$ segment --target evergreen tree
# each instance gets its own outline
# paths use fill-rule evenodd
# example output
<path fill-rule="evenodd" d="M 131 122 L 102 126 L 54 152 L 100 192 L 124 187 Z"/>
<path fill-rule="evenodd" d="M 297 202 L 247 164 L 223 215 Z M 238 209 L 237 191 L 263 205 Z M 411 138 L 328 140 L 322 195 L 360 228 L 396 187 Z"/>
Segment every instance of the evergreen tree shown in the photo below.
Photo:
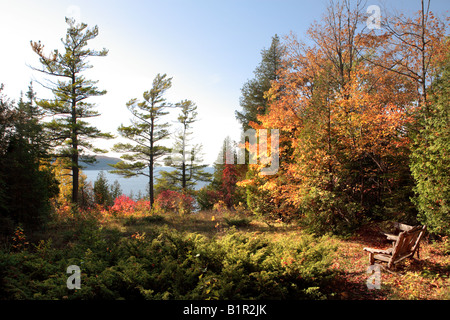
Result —
<path fill-rule="evenodd" d="M 86 60 L 90 57 L 99 57 L 107 55 L 107 50 L 96 51 L 86 47 L 89 41 L 97 37 L 98 33 L 98 26 L 88 30 L 86 23 L 76 24 L 75 20 L 66 18 L 68 26 L 66 36 L 62 41 L 64 48 L 63 54 L 56 49 L 47 57 L 43 51 L 44 46 L 39 42 L 31 42 L 32 49 L 39 56 L 42 69 L 34 68 L 33 69 L 58 79 L 56 83 L 50 81 L 50 86 L 46 86 L 54 93 L 54 99 L 44 99 L 37 102 L 38 106 L 42 107 L 53 119 L 46 124 L 47 132 L 58 157 L 64 157 L 70 159 L 69 165 L 72 172 L 72 200 L 73 204 L 78 204 L 79 176 L 80 162 L 95 162 L 95 157 L 85 155 L 86 150 L 97 152 L 103 151 L 93 147 L 90 140 L 96 138 L 113 138 L 110 134 L 104 133 L 82 120 L 98 116 L 98 112 L 94 110 L 95 104 L 86 102 L 89 97 L 105 95 L 106 90 L 99 90 L 96 86 L 97 81 L 88 80 L 83 76 L 83 72 L 92 67 Z"/>
<path fill-rule="evenodd" d="M 411 158 L 411 170 L 416 183 L 415 191 L 416 195 L 413 199 L 419 211 L 419 218 L 428 228 L 432 233 L 450 235 L 450 55 L 440 74 L 434 82 L 429 107 L 421 109 L 421 129 L 415 138 Z"/>
<path fill-rule="evenodd" d="M 111 172 L 120 174 L 126 177 L 132 177 L 138 175 L 143 175 L 149 178 L 149 193 L 150 207 L 152 207 L 154 202 L 154 169 L 159 159 L 168 153 L 170 149 L 159 144 L 163 140 L 169 136 L 168 123 L 159 123 L 162 117 L 169 113 L 165 110 L 172 105 L 167 103 L 164 94 L 172 85 L 172 78 L 168 78 L 166 74 L 158 74 L 155 78 L 151 89 L 143 93 L 143 101 L 139 102 L 135 99 L 130 100 L 127 104 L 127 108 L 133 114 L 132 124 L 128 126 L 121 125 L 118 129 L 120 135 L 136 143 L 119 143 L 114 146 L 114 150 L 118 152 L 128 152 L 120 157 L 125 160 L 113 165 L 114 169 Z"/>
<path fill-rule="evenodd" d="M 113 204 L 115 199 L 123 194 L 123 192 L 121 188 L 120 183 L 116 179 L 110 187 L 110 193 L 112 202 L 111 206 Z"/>
<path fill-rule="evenodd" d="M 18 135 L 27 138 L 27 142 L 33 153 L 34 153 L 38 156 L 45 158 L 49 158 L 48 150 L 49 146 L 48 142 L 45 136 L 44 128 L 41 122 L 45 114 L 44 110 L 35 104 L 36 96 L 31 82 L 25 95 L 28 100 L 24 100 L 22 94 L 17 104 L 18 121 L 16 125 Z"/>
<path fill-rule="evenodd" d="M 191 100 L 185 100 L 175 105 L 182 109 L 178 117 L 178 121 L 181 125 L 181 130 L 175 136 L 175 142 L 171 156 L 166 159 L 166 164 L 174 168 L 176 170 L 168 171 L 160 171 L 161 177 L 158 179 L 160 187 L 169 185 L 173 189 L 180 189 L 184 191 L 192 190 L 198 181 L 209 181 L 212 175 L 203 170 L 207 165 L 201 164 L 202 160 L 201 155 L 201 145 L 195 145 L 190 148 L 189 137 L 193 133 L 190 130 L 193 123 L 197 121 L 197 106 Z"/>
<path fill-rule="evenodd" d="M 278 76 L 277 75 L 283 64 L 281 64 L 284 51 L 283 47 L 278 36 L 276 34 L 272 39 L 271 45 L 269 49 L 263 49 L 261 53 L 262 59 L 259 65 L 254 72 L 255 76 L 254 78 L 245 83 L 241 90 L 240 105 L 243 111 L 236 111 L 235 114 L 237 119 L 242 125 L 244 131 L 251 128 L 250 122 L 260 123 L 257 119 L 257 115 L 265 114 L 268 107 L 268 101 L 264 94 L 271 88 L 271 81 L 276 80 Z"/>
<path fill-rule="evenodd" d="M 103 205 L 107 206 L 112 205 L 112 195 L 110 191 L 110 187 L 107 180 L 104 172 L 100 171 L 94 184 L 93 190 L 94 194 L 94 201 L 96 204 Z"/>
<path fill-rule="evenodd" d="M 2 93 L 4 86 L 2 83 L 0 86 L 0 212 L 6 212 L 7 208 L 7 195 L 6 176 L 6 172 L 2 170 L 4 161 L 6 156 L 11 133 L 14 124 L 15 114 L 13 111 L 12 103 L 9 98 Z"/>
<path fill-rule="evenodd" d="M 36 228 L 42 225 L 47 221 L 50 211 L 50 199 L 58 193 L 57 183 L 53 174 L 45 145 L 40 144 L 43 129 L 39 122 L 38 116 L 40 112 L 38 107 L 33 104 L 34 93 L 30 85 L 27 95 L 29 101 L 24 101 L 22 96 L 16 106 L 8 99 L 0 96 L 0 129 L 2 145 L 0 157 L 0 182 L 1 186 L 0 197 L 1 224 L 7 225 L 20 223 L 29 228 Z"/>

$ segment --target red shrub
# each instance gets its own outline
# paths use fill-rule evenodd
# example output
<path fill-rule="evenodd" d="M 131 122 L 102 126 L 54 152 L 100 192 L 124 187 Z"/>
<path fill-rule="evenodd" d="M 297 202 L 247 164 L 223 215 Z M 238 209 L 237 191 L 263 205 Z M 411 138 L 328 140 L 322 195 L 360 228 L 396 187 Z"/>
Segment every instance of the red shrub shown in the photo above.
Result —
<path fill-rule="evenodd" d="M 132 199 L 125 195 L 121 195 L 115 199 L 114 204 L 111 208 L 111 211 L 118 213 L 124 214 L 125 215 L 129 215 L 133 213 L 135 209 L 136 205 L 136 202 Z"/>
<path fill-rule="evenodd" d="M 189 195 L 176 191 L 166 190 L 161 192 L 160 192 L 155 202 L 158 207 L 164 211 L 173 211 L 180 214 L 186 214 L 191 212 L 194 208 L 194 199 Z"/>

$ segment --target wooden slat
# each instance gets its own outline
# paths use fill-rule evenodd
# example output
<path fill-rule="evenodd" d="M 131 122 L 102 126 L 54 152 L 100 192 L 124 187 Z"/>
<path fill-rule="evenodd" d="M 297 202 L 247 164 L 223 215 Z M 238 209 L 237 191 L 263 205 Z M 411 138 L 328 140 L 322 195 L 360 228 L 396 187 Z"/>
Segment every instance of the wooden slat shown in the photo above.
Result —
<path fill-rule="evenodd" d="M 384 234 L 387 238 L 387 240 L 391 240 L 396 241 L 398 238 L 398 236 L 393 234 L 384 233 Z"/>
<path fill-rule="evenodd" d="M 374 260 L 375 259 L 387 262 L 391 261 L 391 257 L 392 258 L 390 255 L 380 254 L 375 254 L 374 256 Z"/>
<path fill-rule="evenodd" d="M 406 225 L 408 224 L 397 223 L 396 226 L 399 230 L 404 231 L 409 231 L 414 228 L 414 226 Z"/>
<path fill-rule="evenodd" d="M 386 250 L 377 249 L 371 248 L 364 248 L 363 250 L 373 253 L 389 254 L 390 254 L 390 251 Z"/>

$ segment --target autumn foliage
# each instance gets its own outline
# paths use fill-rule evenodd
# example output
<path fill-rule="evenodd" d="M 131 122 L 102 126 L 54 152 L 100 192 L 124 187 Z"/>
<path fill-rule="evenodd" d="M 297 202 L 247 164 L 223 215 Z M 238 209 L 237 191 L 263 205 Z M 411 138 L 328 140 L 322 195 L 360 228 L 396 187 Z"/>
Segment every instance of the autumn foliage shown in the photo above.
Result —
<path fill-rule="evenodd" d="M 444 46 L 445 24 L 439 22 L 431 12 L 418 12 L 417 17 L 405 21 L 399 18 L 388 21 L 391 27 L 383 31 L 369 31 L 358 28 L 365 22 L 367 17 L 358 6 L 354 7 L 341 3 L 330 8 L 320 21 L 313 24 L 307 32 L 311 44 L 307 44 L 291 34 L 285 38 L 285 52 L 281 69 L 266 96 L 269 101 L 269 110 L 257 117 L 261 125 L 253 124 L 254 128 L 277 128 L 281 131 L 280 144 L 280 168 L 277 174 L 270 176 L 262 176 L 258 173 L 263 165 L 249 165 L 257 174 L 244 183 L 254 192 L 268 194 L 267 200 L 275 209 L 283 205 L 290 215 L 300 217 L 305 224 L 315 232 L 347 232 L 368 218 L 390 215 L 399 219 L 414 220 L 416 213 L 409 199 L 413 194 L 412 189 L 413 184 L 409 169 L 409 158 L 412 134 L 416 125 L 417 112 L 424 106 L 427 87 L 421 85 L 432 75 L 448 48 Z M 420 34 L 418 28 L 412 28 L 424 15 L 425 41 L 421 51 L 417 49 Z M 426 68 L 420 68 L 425 60 Z"/>
<path fill-rule="evenodd" d="M 191 213 L 194 209 L 194 198 L 186 193 L 175 191 L 170 190 L 166 190 L 159 193 L 155 201 L 156 207 L 160 209 L 164 212 L 175 212 L 181 215 Z"/>

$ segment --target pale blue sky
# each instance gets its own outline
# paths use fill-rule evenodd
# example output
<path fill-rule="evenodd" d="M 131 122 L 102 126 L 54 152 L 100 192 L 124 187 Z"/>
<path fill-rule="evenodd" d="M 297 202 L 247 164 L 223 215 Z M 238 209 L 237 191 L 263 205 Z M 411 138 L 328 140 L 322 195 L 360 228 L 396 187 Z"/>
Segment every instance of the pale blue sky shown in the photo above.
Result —
<path fill-rule="evenodd" d="M 216 158 L 223 140 L 228 135 L 235 139 L 240 137 L 240 127 L 234 116 L 234 111 L 239 108 L 240 87 L 253 76 L 253 71 L 260 61 L 261 50 L 270 46 L 271 38 L 275 33 L 282 37 L 292 31 L 302 38 L 312 22 L 320 19 L 329 0 L 300 1 L 288 0 L 202 0 L 100 1 L 0 0 L 0 40 L 2 44 L 0 52 L 0 83 L 5 83 L 5 92 L 12 98 L 17 98 L 21 90 L 25 91 L 31 78 L 39 79 L 40 75 L 30 70 L 25 64 L 38 66 L 38 62 L 29 45 L 30 40 L 41 40 L 47 50 L 61 47 L 59 40 L 64 36 L 66 28 L 64 16 L 72 15 L 91 26 L 99 25 L 99 37 L 89 44 L 94 48 L 106 47 L 109 51 L 109 56 L 90 60 L 94 67 L 87 76 L 98 81 L 99 88 L 108 90 L 107 95 L 94 99 L 102 115 L 93 122 L 102 130 L 114 133 L 121 123 L 128 123 L 129 114 L 124 104 L 131 98 L 141 98 L 144 91 L 149 89 L 156 73 L 166 73 L 173 78 L 173 86 L 167 96 L 169 101 L 177 102 L 183 99 L 192 99 L 198 106 L 199 120 L 194 127 L 196 142 L 204 144 L 205 162 L 211 164 Z M 401 11 L 419 9 L 420 0 L 373 1 L 368 0 L 366 5 L 392 6 Z M 450 0 L 434 0 L 431 5 L 434 12 L 441 13 L 450 8 Z M 35 89 L 42 98 L 48 95 L 48 91 L 35 84 Z M 114 142 L 108 142 L 103 146 L 110 147 Z"/>

